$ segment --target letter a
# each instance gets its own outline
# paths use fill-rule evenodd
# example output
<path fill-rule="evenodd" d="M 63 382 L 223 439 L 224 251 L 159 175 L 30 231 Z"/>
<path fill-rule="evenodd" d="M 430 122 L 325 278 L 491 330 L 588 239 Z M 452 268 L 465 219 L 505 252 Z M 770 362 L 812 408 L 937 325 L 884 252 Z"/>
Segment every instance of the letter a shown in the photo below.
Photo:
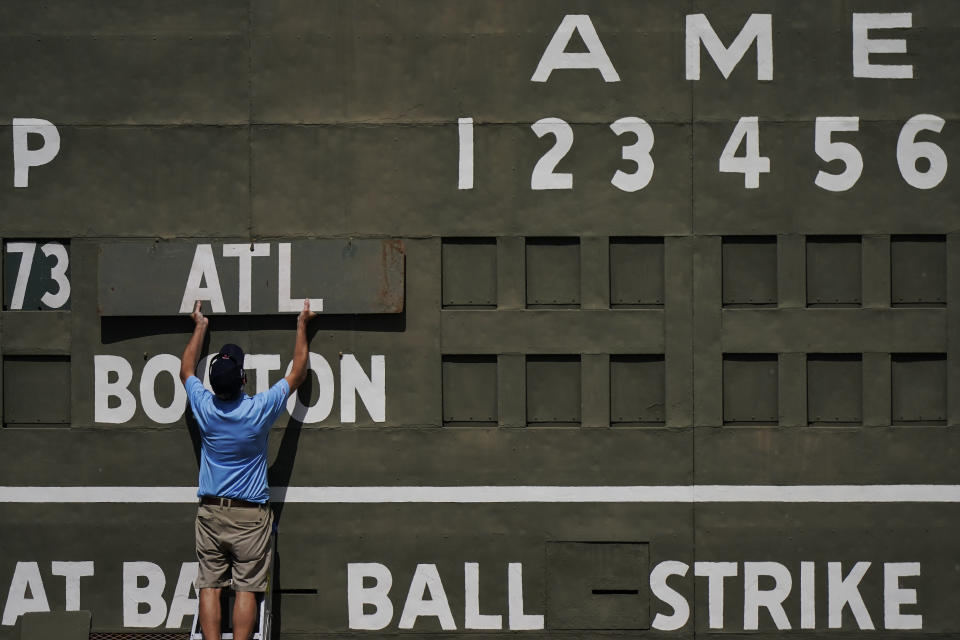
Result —
<path fill-rule="evenodd" d="M 195 253 L 181 303 L 180 313 L 191 313 L 196 300 L 209 300 L 214 313 L 225 313 L 225 306 L 211 244 L 198 244 Z M 200 284 L 206 280 L 206 287 Z"/>
<path fill-rule="evenodd" d="M 554 69 L 598 69 L 606 82 L 619 82 L 620 78 L 613 66 L 588 15 L 566 15 L 545 50 L 531 79 L 534 82 L 546 82 Z M 586 53 L 569 53 L 565 51 L 575 30 L 579 33 L 588 50 Z"/>

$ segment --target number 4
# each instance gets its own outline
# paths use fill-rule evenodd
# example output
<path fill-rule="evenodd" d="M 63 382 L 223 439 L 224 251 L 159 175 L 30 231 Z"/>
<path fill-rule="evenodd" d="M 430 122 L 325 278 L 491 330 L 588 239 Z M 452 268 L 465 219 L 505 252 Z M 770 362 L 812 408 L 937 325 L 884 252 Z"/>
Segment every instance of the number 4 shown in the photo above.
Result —
<path fill-rule="evenodd" d="M 759 146 L 759 125 L 757 116 L 740 118 L 719 158 L 719 171 L 725 173 L 744 173 L 744 186 L 748 189 L 755 189 L 759 188 L 760 173 L 770 173 L 770 159 L 760 155 Z M 744 156 L 736 156 L 736 153 L 745 140 Z"/>

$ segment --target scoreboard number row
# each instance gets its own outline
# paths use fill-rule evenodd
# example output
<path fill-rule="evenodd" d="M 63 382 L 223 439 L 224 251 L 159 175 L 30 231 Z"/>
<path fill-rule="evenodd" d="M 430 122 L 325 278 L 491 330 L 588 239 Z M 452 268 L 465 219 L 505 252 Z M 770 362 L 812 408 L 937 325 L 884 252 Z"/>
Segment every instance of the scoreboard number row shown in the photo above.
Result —
<path fill-rule="evenodd" d="M 925 131 L 941 133 L 946 120 L 936 115 L 920 114 L 912 117 L 901 127 L 896 146 L 896 158 L 901 176 L 909 186 L 922 190 L 929 190 L 939 185 L 946 176 L 949 161 L 942 148 L 933 142 L 916 140 L 918 134 Z M 816 117 L 815 126 L 814 151 L 827 164 L 839 159 L 844 169 L 836 174 L 819 169 L 813 181 L 816 186 L 827 191 L 842 192 L 851 189 L 861 177 L 864 166 L 862 154 L 853 143 L 833 140 L 834 133 L 854 133 L 859 131 L 859 117 Z M 771 158 L 761 155 L 759 116 L 744 116 L 739 119 L 719 156 L 718 169 L 720 173 L 739 173 L 743 175 L 745 189 L 759 189 L 761 174 L 771 172 Z M 651 154 L 655 141 L 653 129 L 646 121 L 638 117 L 623 117 L 612 123 L 610 128 L 616 136 L 633 134 L 635 141 L 622 147 L 622 158 L 633 163 L 636 168 L 631 172 L 617 170 L 610 180 L 614 187 L 626 192 L 636 192 L 646 187 L 653 178 L 655 163 Z M 530 183 L 531 190 L 569 190 L 573 188 L 573 173 L 558 172 L 557 167 L 574 146 L 574 132 L 569 123 L 557 117 L 546 117 L 532 124 L 531 129 L 539 139 L 551 134 L 554 138 L 554 145 L 542 155 L 533 167 Z M 458 122 L 459 140 L 459 160 L 458 189 L 467 190 L 474 188 L 474 143 L 472 118 L 460 118 Z M 918 169 L 919 160 L 926 160 L 926 169 Z"/>

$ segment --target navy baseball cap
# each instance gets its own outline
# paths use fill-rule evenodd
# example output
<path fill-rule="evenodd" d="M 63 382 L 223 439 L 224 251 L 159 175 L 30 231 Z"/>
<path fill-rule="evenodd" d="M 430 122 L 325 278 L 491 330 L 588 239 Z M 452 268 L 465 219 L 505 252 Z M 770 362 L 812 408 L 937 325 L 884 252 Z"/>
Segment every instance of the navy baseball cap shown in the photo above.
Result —
<path fill-rule="evenodd" d="M 215 394 L 231 397 L 238 393 L 243 383 L 243 374 L 244 352 L 240 347 L 234 344 L 225 344 L 211 360 L 210 371 L 210 382 Z"/>

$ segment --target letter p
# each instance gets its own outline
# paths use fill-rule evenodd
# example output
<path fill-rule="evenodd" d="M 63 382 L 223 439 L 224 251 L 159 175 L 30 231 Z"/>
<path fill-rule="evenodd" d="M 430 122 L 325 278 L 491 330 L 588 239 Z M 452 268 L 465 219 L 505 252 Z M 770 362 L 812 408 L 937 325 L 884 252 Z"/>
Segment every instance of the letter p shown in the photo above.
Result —
<path fill-rule="evenodd" d="M 52 161 L 57 155 L 60 149 L 60 135 L 55 125 L 45 119 L 23 118 L 13 118 L 12 123 L 14 166 L 14 187 L 28 187 L 28 180 L 29 168 L 44 165 Z M 43 144 L 39 148 L 30 149 L 28 145 L 28 136 L 32 133 L 40 135 L 43 139 Z"/>

